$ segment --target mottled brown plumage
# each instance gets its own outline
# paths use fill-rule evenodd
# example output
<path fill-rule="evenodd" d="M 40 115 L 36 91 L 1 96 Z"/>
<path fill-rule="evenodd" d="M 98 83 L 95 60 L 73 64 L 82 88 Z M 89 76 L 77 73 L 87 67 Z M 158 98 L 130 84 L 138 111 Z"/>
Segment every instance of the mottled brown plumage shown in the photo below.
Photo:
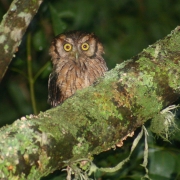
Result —
<path fill-rule="evenodd" d="M 99 41 L 96 36 L 92 32 L 91 34 L 79 32 L 80 31 L 74 31 L 76 32 L 71 32 L 59 35 L 55 37 L 50 48 L 50 54 L 52 58 L 53 67 L 53 71 L 50 75 L 48 85 L 48 89 L 49 93 L 48 97 L 48 101 L 52 106 L 56 106 L 72 95 L 77 91 L 75 90 L 81 89 L 92 85 L 101 75 L 102 77 L 107 70 L 107 67 L 102 55 L 104 53 L 102 44 Z"/>

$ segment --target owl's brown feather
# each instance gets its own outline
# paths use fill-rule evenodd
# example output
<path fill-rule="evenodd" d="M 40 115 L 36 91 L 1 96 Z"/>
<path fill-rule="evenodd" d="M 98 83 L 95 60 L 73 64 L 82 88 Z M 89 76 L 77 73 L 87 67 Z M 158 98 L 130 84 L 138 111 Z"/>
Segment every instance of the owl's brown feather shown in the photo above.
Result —
<path fill-rule="evenodd" d="M 74 32 L 72 32 L 58 35 L 53 41 L 50 50 L 50 54 L 52 58 L 53 67 L 53 71 L 50 75 L 48 85 L 48 89 L 49 93 L 48 97 L 48 101 L 52 106 L 56 106 L 74 94 L 78 89 L 82 89 L 91 85 L 100 77 L 103 76 L 107 69 L 106 63 L 101 55 L 104 53 L 102 45 L 94 34 L 90 34 L 84 33 L 77 31 Z M 64 45 L 68 44 L 68 52 L 66 51 Z M 85 48 L 90 47 L 86 50 L 83 50 L 83 46 Z M 72 48 L 69 52 L 70 46 Z"/>

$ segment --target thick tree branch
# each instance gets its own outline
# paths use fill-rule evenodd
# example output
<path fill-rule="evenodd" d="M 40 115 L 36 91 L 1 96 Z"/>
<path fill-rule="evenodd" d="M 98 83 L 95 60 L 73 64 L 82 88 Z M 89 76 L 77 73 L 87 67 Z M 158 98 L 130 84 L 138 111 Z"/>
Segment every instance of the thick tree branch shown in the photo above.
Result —
<path fill-rule="evenodd" d="M 15 175 L 17 179 L 37 179 L 48 174 L 56 169 L 61 168 L 65 165 L 65 161 L 71 162 L 79 158 L 86 157 L 90 157 L 95 154 L 105 151 L 113 146 L 148 120 L 155 117 L 162 109 L 171 104 L 180 97 L 180 27 L 178 27 L 169 35 L 152 45 L 130 60 L 118 65 L 112 70 L 107 73 L 105 77 L 100 79 L 98 83 L 90 87 L 78 92 L 72 97 L 67 100 L 61 105 L 41 113 L 37 116 L 30 116 L 22 118 L 11 125 L 2 128 L 0 132 L 1 139 L 0 142 L 1 161 L 0 166 L 0 177 L 12 179 Z"/>
<path fill-rule="evenodd" d="M 18 51 L 18 47 L 21 42 L 23 36 L 29 24 L 36 13 L 39 7 L 42 2 L 42 0 L 25 0 L 27 1 L 21 0 L 14 0 L 10 6 L 9 10 L 8 11 L 3 17 L 3 19 L 0 25 L 0 76 L 0 83 L 16 51 L 17 52 Z"/>

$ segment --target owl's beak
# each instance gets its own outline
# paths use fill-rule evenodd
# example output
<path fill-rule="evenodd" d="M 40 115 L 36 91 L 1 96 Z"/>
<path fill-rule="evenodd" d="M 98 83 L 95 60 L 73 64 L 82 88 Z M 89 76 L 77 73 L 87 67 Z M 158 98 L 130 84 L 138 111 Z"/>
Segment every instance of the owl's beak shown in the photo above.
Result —
<path fill-rule="evenodd" d="M 77 51 L 75 54 L 76 61 L 77 61 L 79 57 L 79 53 Z"/>
<path fill-rule="evenodd" d="M 74 49 L 72 52 L 72 56 L 73 56 L 75 61 L 78 61 L 79 59 L 79 53 L 77 49 Z"/>

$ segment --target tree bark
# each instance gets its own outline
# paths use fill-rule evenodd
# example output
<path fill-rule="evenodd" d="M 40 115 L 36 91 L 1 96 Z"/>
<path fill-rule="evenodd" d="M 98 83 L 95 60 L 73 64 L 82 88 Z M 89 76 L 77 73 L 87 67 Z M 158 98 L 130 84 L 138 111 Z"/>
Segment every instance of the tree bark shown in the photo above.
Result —
<path fill-rule="evenodd" d="M 77 92 L 75 95 L 68 99 L 61 105 L 43 112 L 36 116 L 32 115 L 20 118 L 22 120 L 17 120 L 11 125 L 1 128 L 0 133 L 0 155 L 1 159 L 0 168 L 0 177 L 10 179 L 16 178 L 19 179 L 37 179 L 65 166 L 67 162 L 71 162 L 80 158 L 86 157 L 86 158 L 107 150 L 119 142 L 125 137 L 148 120 L 156 117 L 162 109 L 176 101 L 180 96 L 180 27 L 178 27 L 163 39 L 145 49 L 139 54 L 131 59 L 123 63 L 118 65 L 112 70 L 106 73 L 105 77 L 99 79 L 97 83 L 92 86 Z"/>
<path fill-rule="evenodd" d="M 42 0 L 34 0 L 36 1 L 30 0 L 25 0 L 27 1 L 21 0 L 14 0 L 10 6 L 8 11 L 3 17 L 3 19 L 0 25 L 0 76 L 0 83 L 13 57 L 15 57 L 15 53 L 18 51 L 18 47 L 27 28 L 35 14 L 37 13 L 38 9 L 42 2 Z"/>

